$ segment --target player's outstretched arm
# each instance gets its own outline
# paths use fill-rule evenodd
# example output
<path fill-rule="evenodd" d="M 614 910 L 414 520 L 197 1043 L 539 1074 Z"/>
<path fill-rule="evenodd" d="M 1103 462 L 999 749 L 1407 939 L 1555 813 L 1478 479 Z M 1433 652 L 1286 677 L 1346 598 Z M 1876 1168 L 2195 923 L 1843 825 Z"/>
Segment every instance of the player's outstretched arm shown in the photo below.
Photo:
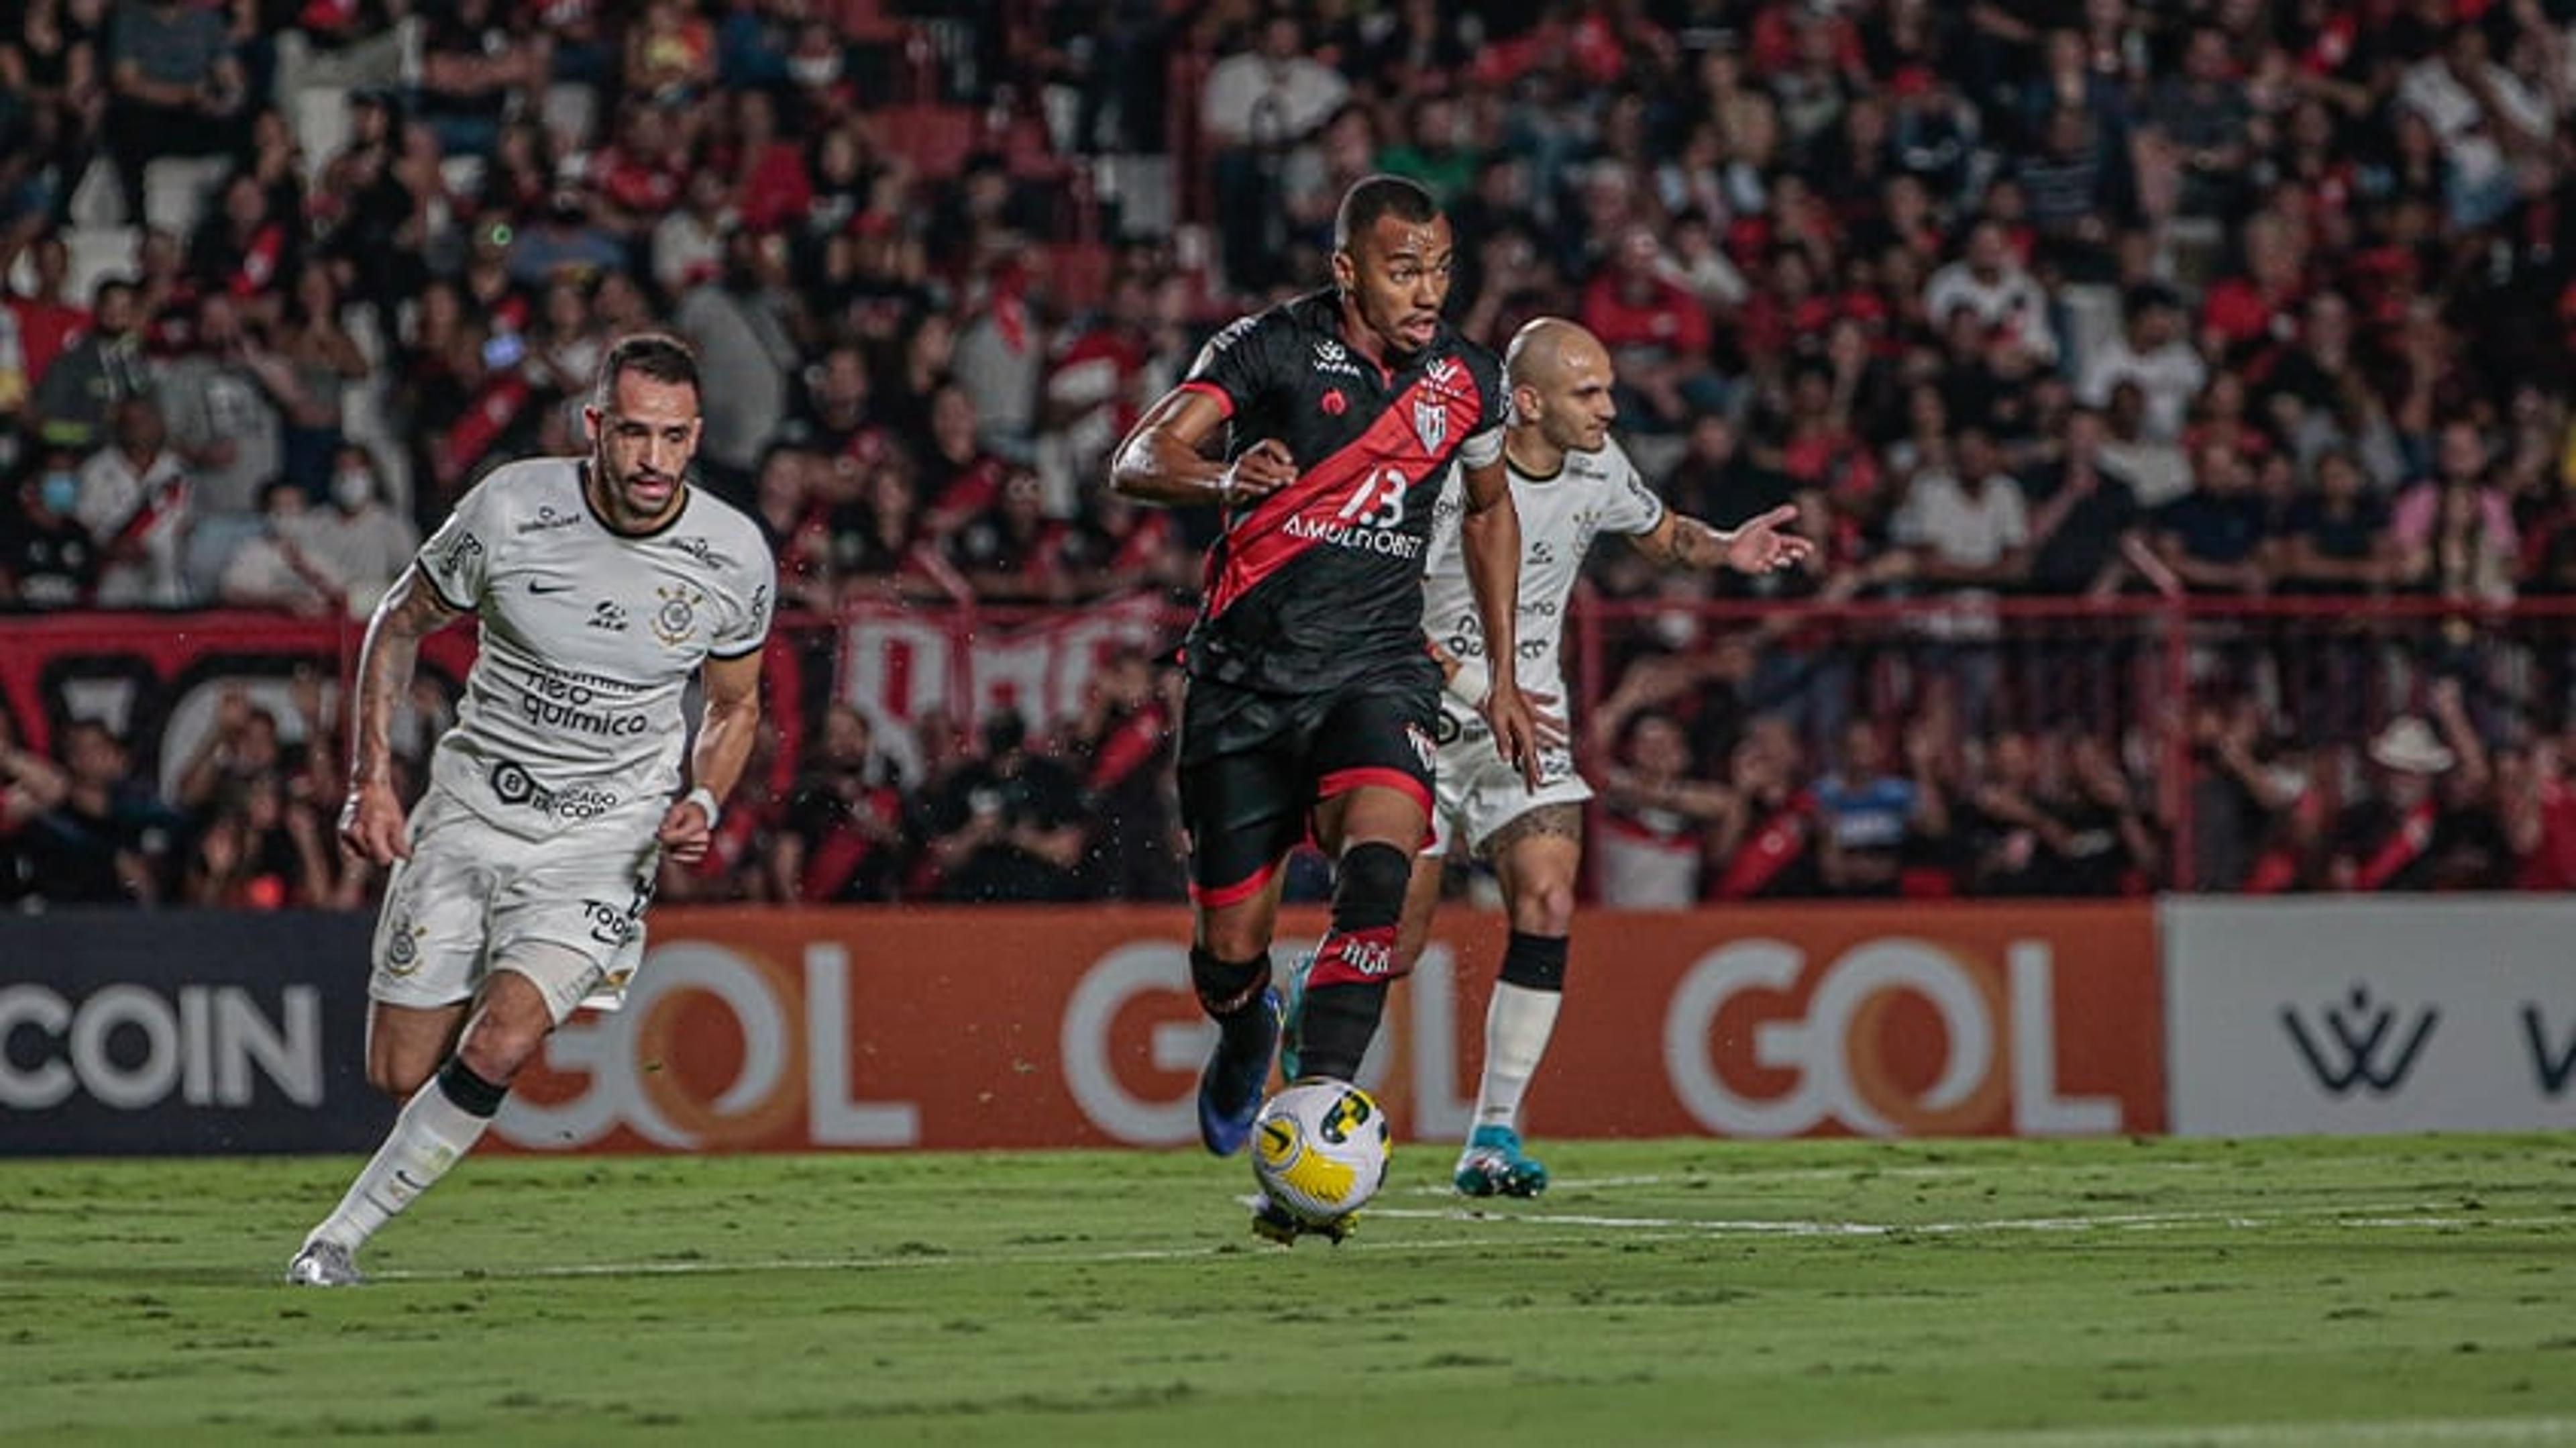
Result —
<path fill-rule="evenodd" d="M 1812 541 L 1782 530 L 1798 516 L 1795 505 L 1783 504 L 1733 530 L 1722 530 L 1694 517 L 1668 511 L 1654 528 L 1632 540 L 1648 557 L 1667 567 L 1706 571 L 1727 567 L 1752 576 L 1804 565 L 1816 555 Z"/>
<path fill-rule="evenodd" d="M 1202 387 L 1177 387 L 1148 410 L 1112 456 L 1111 483 L 1118 493 L 1141 502 L 1165 505 L 1216 504 L 1230 506 L 1259 499 L 1295 480 L 1297 463 L 1284 444 L 1269 438 L 1255 443 L 1230 462 L 1214 460 L 1205 451 L 1227 421 L 1225 408 Z"/>
<path fill-rule="evenodd" d="M 383 867 L 409 854 L 403 808 L 391 781 L 390 727 L 393 719 L 412 682 L 420 640 L 463 615 L 447 605 L 414 563 L 401 574 L 373 613 L 359 656 L 352 717 L 350 783 L 339 823 L 340 840 L 350 853 Z"/>
<path fill-rule="evenodd" d="M 737 785 L 751 753 L 761 718 L 759 692 L 763 654 L 757 650 L 734 659 L 707 658 L 702 670 L 704 703 L 699 731 L 691 754 L 691 791 L 668 809 L 656 837 L 668 855 L 681 864 L 693 864 L 704 857 L 710 845 L 714 820 L 709 804 L 719 807 Z"/>

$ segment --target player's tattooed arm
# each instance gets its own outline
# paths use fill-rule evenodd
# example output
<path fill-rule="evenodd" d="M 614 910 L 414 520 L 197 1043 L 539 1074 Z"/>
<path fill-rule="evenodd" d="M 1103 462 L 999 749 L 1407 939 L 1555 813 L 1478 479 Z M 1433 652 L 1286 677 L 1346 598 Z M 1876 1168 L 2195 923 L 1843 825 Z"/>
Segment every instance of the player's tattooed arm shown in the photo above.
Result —
<path fill-rule="evenodd" d="M 1210 457 L 1207 452 L 1227 421 L 1226 409 L 1206 389 L 1186 386 L 1174 389 L 1148 410 L 1112 456 L 1111 485 L 1121 494 L 1141 502 L 1168 505 L 1216 503 L 1227 507 L 1254 501 L 1295 480 L 1297 464 L 1285 445 L 1273 439 L 1259 440 L 1229 462 Z"/>
<path fill-rule="evenodd" d="M 1667 511 L 1655 527 L 1632 540 L 1646 556 L 1665 567 L 1705 571 L 1727 568 L 1754 575 L 1796 567 L 1815 555 L 1812 541 L 1780 530 L 1797 517 L 1795 505 L 1782 505 L 1733 530 L 1722 530 L 1695 518 Z"/>
<path fill-rule="evenodd" d="M 444 603 L 416 564 L 406 569 L 380 602 L 371 619 L 359 656 L 351 728 L 351 768 L 349 788 L 340 821 L 341 840 L 351 852 L 382 866 L 408 854 L 402 808 L 392 785 L 390 735 L 392 721 L 413 680 L 419 641 L 462 615 Z"/>

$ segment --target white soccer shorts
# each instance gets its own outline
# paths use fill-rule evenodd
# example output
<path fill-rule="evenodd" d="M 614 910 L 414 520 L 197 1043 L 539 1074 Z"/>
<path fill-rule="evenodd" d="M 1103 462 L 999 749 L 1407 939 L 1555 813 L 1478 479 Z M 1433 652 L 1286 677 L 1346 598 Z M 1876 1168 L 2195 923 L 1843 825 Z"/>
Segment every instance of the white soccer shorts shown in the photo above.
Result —
<path fill-rule="evenodd" d="M 1444 697 L 1437 732 L 1441 741 L 1435 769 L 1434 839 L 1424 854 L 1444 857 L 1461 838 L 1476 855 L 1499 829 L 1532 810 L 1553 804 L 1583 804 L 1595 794 L 1575 770 L 1570 748 L 1549 745 L 1541 750 L 1541 784 L 1533 791 L 1515 767 L 1497 754 L 1491 733 L 1480 717 L 1454 699 Z"/>
<path fill-rule="evenodd" d="M 432 1008 L 468 1001 L 497 964 L 519 971 L 542 991 L 557 1024 L 579 1006 L 616 1010 L 644 953 L 644 919 L 660 854 L 653 837 L 665 808 L 660 801 L 639 801 L 538 840 L 497 828 L 442 790 L 433 788 L 414 810 L 409 826 L 413 853 L 391 872 L 373 943 L 370 996 L 389 1005 Z M 542 942 L 558 949 L 527 951 L 514 948 Z"/>

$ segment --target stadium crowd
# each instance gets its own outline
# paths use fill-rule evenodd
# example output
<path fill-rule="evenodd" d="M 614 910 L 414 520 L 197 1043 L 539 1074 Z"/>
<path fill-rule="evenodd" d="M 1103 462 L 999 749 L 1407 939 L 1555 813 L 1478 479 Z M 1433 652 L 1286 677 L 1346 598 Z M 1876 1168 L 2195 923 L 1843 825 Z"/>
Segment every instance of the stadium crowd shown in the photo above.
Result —
<path fill-rule="evenodd" d="M 1594 589 L 1658 620 L 1625 636 L 1585 733 L 1604 800 L 1597 895 L 1637 905 L 1779 893 L 2121 893 L 2172 880 L 2254 890 L 2576 885 L 2566 635 L 2490 628 L 2481 609 L 2576 588 L 2576 431 L 2567 401 L 2576 290 L 2576 6 L 2561 0 L 1976 0 L 1625 0 L 1583 5 L 1012 3 L 883 7 L 865 0 L 15 0 L 0 48 L 0 458 L 18 505 L 0 520 L 0 603 L 19 610 L 232 607 L 361 616 L 464 488 L 508 457 L 579 448 L 577 407 L 606 343 L 648 325 L 687 335 L 710 372 L 700 481 L 754 513 L 779 548 L 783 602 L 825 616 L 855 601 L 1072 605 L 1147 588 L 1187 598 L 1211 520 L 1134 508 L 1104 488 L 1104 453 L 1228 316 L 1321 280 L 1335 198 L 1374 169 L 1417 177 L 1446 199 L 1461 243 L 1452 317 L 1487 343 L 1542 313 L 1578 317 L 1615 349 L 1624 438 L 1677 508 L 1722 521 L 1793 502 L 1827 557 L 1811 574 L 1723 586 L 1769 599 L 1910 601 L 1967 625 L 1882 643 L 1893 666 L 1831 661 L 1793 621 L 1700 622 L 1712 586 L 1601 549 Z M 1178 892 L 1166 783 L 1171 681 L 1140 652 L 1111 659 L 1078 718 L 925 720 L 894 750 L 860 711 L 832 708 L 766 797 L 741 800 L 707 869 L 665 881 L 680 898 L 1167 898 Z M 0 897 L 260 905 L 356 903 L 373 884 L 330 847 L 341 765 L 326 692 L 306 681 L 293 720 L 231 700 L 166 799 L 101 721 L 66 722 L 45 758 L 0 739 Z M 2133 691 L 2064 711 L 1995 659 L 1982 600 L 2175 595 L 2456 602 L 2438 629 L 2196 648 L 2177 780 Z M 2325 708 L 2293 686 L 2321 669 L 2338 681 Z"/>

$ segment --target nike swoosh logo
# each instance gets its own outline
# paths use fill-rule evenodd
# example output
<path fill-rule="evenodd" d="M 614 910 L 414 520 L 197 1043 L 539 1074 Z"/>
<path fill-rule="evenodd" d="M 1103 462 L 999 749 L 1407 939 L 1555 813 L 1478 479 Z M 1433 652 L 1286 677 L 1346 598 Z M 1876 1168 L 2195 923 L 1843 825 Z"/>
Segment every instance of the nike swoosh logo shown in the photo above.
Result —
<path fill-rule="evenodd" d="M 425 1190 L 425 1184 L 414 1180 L 407 1172 L 397 1169 L 394 1175 L 396 1181 L 407 1189 L 417 1193 Z"/>
<path fill-rule="evenodd" d="M 569 582 L 558 582 L 550 585 L 543 581 L 532 581 L 528 591 L 532 594 L 551 594 L 569 591 L 577 585 Z"/>

